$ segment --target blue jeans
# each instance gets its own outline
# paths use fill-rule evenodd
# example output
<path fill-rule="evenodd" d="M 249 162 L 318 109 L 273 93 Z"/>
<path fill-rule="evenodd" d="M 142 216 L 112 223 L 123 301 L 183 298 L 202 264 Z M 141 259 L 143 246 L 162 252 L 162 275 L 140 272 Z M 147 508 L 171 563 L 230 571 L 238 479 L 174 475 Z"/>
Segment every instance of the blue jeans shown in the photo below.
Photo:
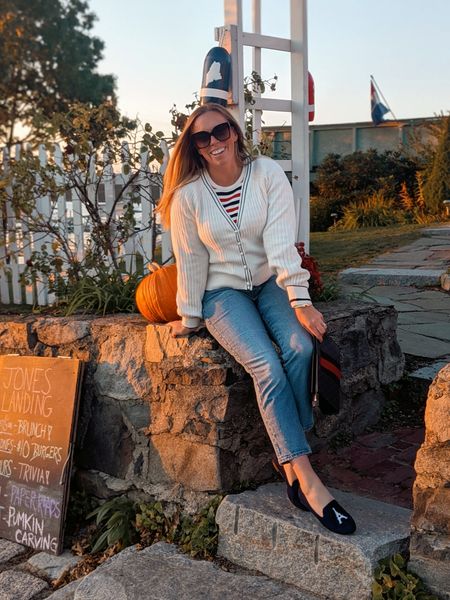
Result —
<path fill-rule="evenodd" d="M 280 288 L 273 277 L 262 285 L 256 286 L 251 291 L 222 288 L 205 292 L 203 299 L 203 315 L 207 329 L 212 335 L 245 369 L 252 377 L 261 414 L 279 462 L 287 462 L 298 456 L 311 453 L 305 434 L 313 425 L 313 416 L 310 397 L 310 370 L 313 347 L 311 336 L 299 323 L 289 303 L 286 292 Z M 279 353 L 274 346 L 273 341 L 279 347 Z"/>

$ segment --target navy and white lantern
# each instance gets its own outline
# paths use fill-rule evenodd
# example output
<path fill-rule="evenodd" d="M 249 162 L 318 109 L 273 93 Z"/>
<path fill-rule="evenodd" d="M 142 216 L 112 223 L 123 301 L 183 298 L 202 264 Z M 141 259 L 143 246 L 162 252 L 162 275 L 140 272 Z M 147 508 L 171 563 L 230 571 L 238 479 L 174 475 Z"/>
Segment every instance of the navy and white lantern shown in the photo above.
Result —
<path fill-rule="evenodd" d="M 206 103 L 212 102 L 227 106 L 228 91 L 230 85 L 231 69 L 231 56 L 224 47 L 213 47 L 207 54 L 205 58 L 203 71 L 202 86 L 200 93 L 200 102 L 202 105 Z"/>

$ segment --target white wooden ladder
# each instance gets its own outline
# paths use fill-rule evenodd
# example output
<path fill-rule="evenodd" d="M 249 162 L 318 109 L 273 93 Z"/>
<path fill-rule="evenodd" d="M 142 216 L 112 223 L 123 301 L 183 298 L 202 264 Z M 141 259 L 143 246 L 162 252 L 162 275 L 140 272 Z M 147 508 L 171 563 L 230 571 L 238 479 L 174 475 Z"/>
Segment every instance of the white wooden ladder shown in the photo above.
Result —
<path fill-rule="evenodd" d="M 224 0 L 224 26 L 216 28 L 215 33 L 216 40 L 232 54 L 232 94 L 229 100 L 230 104 L 229 108 L 235 110 L 241 126 L 244 126 L 244 113 L 245 107 L 243 81 L 244 81 L 243 46 L 253 47 L 252 69 L 261 75 L 261 49 L 268 49 L 290 53 L 291 81 L 291 100 L 261 98 L 259 94 L 254 94 L 255 103 L 249 106 L 253 113 L 254 143 L 258 143 L 261 132 L 261 114 L 263 110 L 272 111 L 290 112 L 292 116 L 291 147 L 291 160 L 279 161 L 284 170 L 292 173 L 292 185 L 296 207 L 298 230 L 297 241 L 303 241 L 309 249 L 309 138 L 308 115 L 308 65 L 307 42 L 307 0 L 290 0 L 290 39 L 269 36 L 261 34 L 261 0 L 252 0 L 252 18 L 253 32 L 243 32 L 242 0 Z"/>

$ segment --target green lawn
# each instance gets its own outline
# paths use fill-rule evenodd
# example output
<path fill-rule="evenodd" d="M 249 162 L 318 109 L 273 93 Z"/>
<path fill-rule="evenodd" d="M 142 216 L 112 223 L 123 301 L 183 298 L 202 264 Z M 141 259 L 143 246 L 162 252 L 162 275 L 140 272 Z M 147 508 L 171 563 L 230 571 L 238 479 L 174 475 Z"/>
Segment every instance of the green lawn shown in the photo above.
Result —
<path fill-rule="evenodd" d="M 317 260 L 321 274 L 335 276 L 340 270 L 350 267 L 360 266 L 383 252 L 405 245 L 420 237 L 423 225 L 398 225 L 389 227 L 368 228 L 351 231 L 329 232 L 319 232 L 311 233 L 310 253 Z"/>

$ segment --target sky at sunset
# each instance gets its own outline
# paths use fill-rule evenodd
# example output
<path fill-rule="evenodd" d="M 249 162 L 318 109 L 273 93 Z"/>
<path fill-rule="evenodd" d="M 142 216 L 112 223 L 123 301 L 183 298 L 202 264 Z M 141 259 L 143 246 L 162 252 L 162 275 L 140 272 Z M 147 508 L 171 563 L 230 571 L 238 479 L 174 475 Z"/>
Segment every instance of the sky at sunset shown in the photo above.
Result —
<path fill-rule="evenodd" d="M 397 119 L 429 116 L 450 110 L 450 53 L 448 45 L 450 34 L 450 0 L 376 0 L 308 0 L 309 71 L 314 75 L 316 90 L 316 124 L 370 120 L 369 79 L 373 74 Z M 204 57 L 210 48 L 215 46 L 214 27 L 223 25 L 223 0 L 217 0 L 126 0 L 89 0 L 90 9 L 98 16 L 94 31 L 105 43 L 104 59 L 99 66 L 100 72 L 116 74 L 120 109 L 129 117 L 138 117 L 167 133 L 171 131 L 169 109 L 175 103 L 180 109 L 194 99 L 194 94 L 200 88 Z M 262 34 L 289 37 L 289 0 L 262 0 Z M 277 73 L 279 80 L 277 91 L 267 96 L 290 99 L 289 59 L 286 54 L 265 50 L 262 59 L 262 76 L 267 79 Z M 289 124 L 289 115 L 265 112 L 266 124 Z M 250 31 L 251 1 L 244 0 L 244 30 Z M 245 55 L 247 74 L 251 68 L 249 49 Z"/>

